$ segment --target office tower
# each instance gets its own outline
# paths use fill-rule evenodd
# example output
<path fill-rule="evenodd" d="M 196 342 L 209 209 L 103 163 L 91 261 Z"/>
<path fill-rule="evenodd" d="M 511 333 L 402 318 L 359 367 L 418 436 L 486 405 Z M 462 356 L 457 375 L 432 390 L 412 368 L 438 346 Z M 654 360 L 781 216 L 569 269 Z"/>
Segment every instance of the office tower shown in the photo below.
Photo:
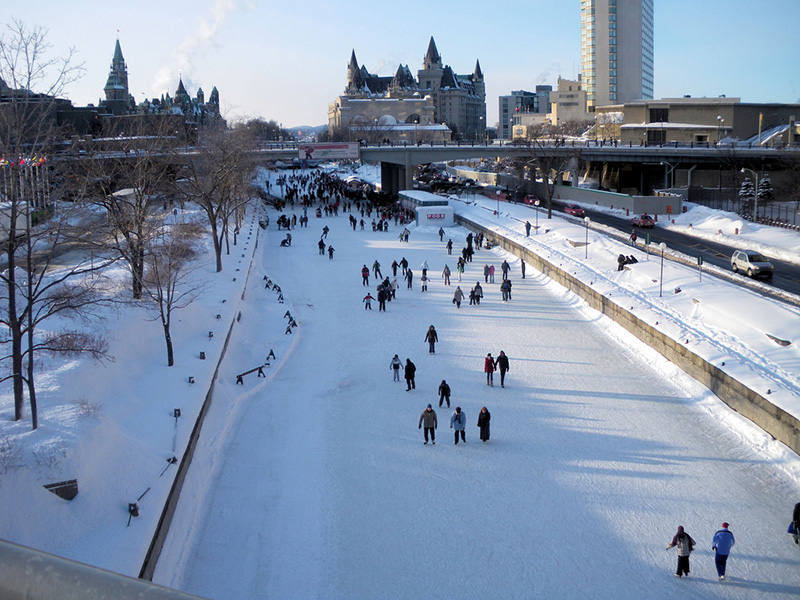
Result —
<path fill-rule="evenodd" d="M 654 0 L 581 0 L 581 44 L 582 80 L 590 107 L 625 103 L 633 100 L 653 98 L 653 46 Z"/>

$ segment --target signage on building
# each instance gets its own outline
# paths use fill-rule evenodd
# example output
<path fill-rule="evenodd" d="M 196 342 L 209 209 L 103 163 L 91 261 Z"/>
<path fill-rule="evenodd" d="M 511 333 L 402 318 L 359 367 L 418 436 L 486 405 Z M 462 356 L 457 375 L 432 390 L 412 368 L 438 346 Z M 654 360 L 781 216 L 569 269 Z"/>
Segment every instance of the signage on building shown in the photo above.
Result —
<path fill-rule="evenodd" d="M 334 143 L 298 144 L 298 158 L 301 160 L 331 160 L 350 159 L 357 160 L 359 157 L 359 145 L 356 141 L 352 143 Z"/>
<path fill-rule="evenodd" d="M 428 213 L 427 215 L 427 219 L 445 219 L 445 215 L 441 213 Z"/>

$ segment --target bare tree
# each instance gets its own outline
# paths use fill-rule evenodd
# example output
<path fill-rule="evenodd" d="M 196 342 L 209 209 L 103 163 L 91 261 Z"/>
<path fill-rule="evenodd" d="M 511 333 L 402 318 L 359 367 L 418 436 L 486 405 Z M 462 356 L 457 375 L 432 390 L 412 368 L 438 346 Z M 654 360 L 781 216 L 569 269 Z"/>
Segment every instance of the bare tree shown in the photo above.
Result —
<path fill-rule="evenodd" d="M 149 242 L 149 248 L 146 254 L 144 276 L 142 280 L 144 293 L 153 301 L 157 317 L 162 326 L 165 338 L 168 366 L 174 366 L 174 351 L 171 330 L 173 313 L 187 306 L 198 297 L 203 288 L 202 281 L 195 279 L 193 275 L 199 265 L 196 260 L 197 254 L 195 246 L 198 238 L 206 233 L 203 228 L 194 223 L 179 223 L 169 224 L 162 222 Z"/>
<path fill-rule="evenodd" d="M 168 120 L 150 116 L 133 115 L 127 125 L 129 135 L 125 136 L 125 145 L 113 151 L 95 154 L 94 159 L 80 163 L 85 167 L 84 176 L 92 185 L 85 185 L 83 200 L 103 207 L 106 213 L 108 230 L 107 237 L 97 241 L 103 247 L 110 246 L 127 266 L 131 276 L 132 295 L 134 299 L 142 299 L 142 281 L 146 251 L 150 239 L 169 205 L 175 197 L 175 164 L 173 151 L 180 141 L 173 135 L 174 125 Z"/>
<path fill-rule="evenodd" d="M 221 272 L 223 268 L 222 258 L 223 246 L 227 244 L 229 229 L 232 223 L 236 227 L 235 219 L 240 210 L 249 200 L 249 186 L 247 182 L 252 169 L 248 153 L 253 138 L 240 132 L 221 129 L 203 130 L 200 140 L 193 153 L 185 158 L 185 177 L 181 189 L 188 199 L 196 203 L 206 215 L 210 226 L 215 254 L 217 272 Z"/>
<path fill-rule="evenodd" d="M 542 181 L 542 188 L 544 192 L 548 219 L 552 217 L 552 202 L 555 185 L 563 179 L 563 175 L 568 171 L 571 165 L 580 158 L 580 148 L 567 147 L 560 140 L 541 137 L 527 140 L 527 146 L 529 150 L 529 156 L 515 160 L 515 166 L 519 167 L 521 163 L 531 170 L 532 179 L 535 181 L 537 173 L 541 175 Z"/>
<path fill-rule="evenodd" d="M 89 352 L 97 356 L 105 355 L 101 340 L 91 340 L 76 332 L 37 333 L 44 321 L 55 315 L 87 316 L 89 305 L 98 300 L 96 281 L 86 280 L 86 275 L 102 267 L 101 263 L 79 260 L 51 271 L 55 258 L 63 253 L 69 234 L 65 215 L 53 218 L 49 163 L 44 159 L 58 135 L 56 113 L 59 103 L 67 102 L 57 98 L 65 86 L 83 74 L 82 65 L 74 63 L 74 49 L 57 58 L 48 58 L 47 30 L 39 27 L 30 28 L 20 21 L 14 20 L 0 32 L 0 155 L 2 159 L 2 233 L 5 264 L 0 279 L 3 306 L 0 323 L 4 328 L 2 342 L 9 350 L 0 360 L 10 363 L 10 373 L 0 380 L 13 382 L 16 421 L 22 418 L 26 385 L 31 406 L 33 428 L 38 426 L 34 373 L 35 355 L 41 351 L 66 352 Z"/>

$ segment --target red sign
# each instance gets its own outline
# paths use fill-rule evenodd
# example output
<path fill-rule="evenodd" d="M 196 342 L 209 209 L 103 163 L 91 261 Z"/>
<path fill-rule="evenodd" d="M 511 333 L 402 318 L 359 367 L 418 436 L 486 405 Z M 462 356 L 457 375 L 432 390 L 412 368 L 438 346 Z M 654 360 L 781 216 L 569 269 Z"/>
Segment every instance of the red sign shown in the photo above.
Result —
<path fill-rule="evenodd" d="M 427 216 L 428 219 L 444 219 L 446 215 L 439 213 L 428 213 Z"/>

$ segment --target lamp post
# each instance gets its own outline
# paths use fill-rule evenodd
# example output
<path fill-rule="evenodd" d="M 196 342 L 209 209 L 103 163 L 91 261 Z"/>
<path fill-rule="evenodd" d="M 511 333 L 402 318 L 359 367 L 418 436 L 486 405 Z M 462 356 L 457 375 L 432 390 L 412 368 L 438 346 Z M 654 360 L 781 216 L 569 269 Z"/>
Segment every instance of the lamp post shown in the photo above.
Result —
<path fill-rule="evenodd" d="M 659 297 L 662 297 L 663 285 L 663 272 L 664 256 L 664 252 L 666 248 L 666 244 L 662 241 L 659 245 L 661 252 L 661 263 L 660 272 L 659 293 Z"/>
<path fill-rule="evenodd" d="M 758 222 L 757 217 L 758 195 L 758 188 L 759 184 L 758 175 L 755 171 L 747 168 L 742 168 L 740 173 L 750 172 L 753 176 L 755 181 L 754 198 L 754 208 L 753 221 L 757 223 Z"/>
<path fill-rule="evenodd" d="M 587 215 L 584 219 L 585 223 L 585 259 L 588 259 L 588 234 L 590 219 Z"/>
<path fill-rule="evenodd" d="M 534 203 L 535 207 L 536 223 L 535 230 L 535 232 L 538 236 L 538 228 L 539 230 L 538 221 L 539 207 L 540 203 L 539 199 L 536 199 Z"/>
<path fill-rule="evenodd" d="M 721 136 L 721 129 L 722 125 L 724 122 L 724 118 L 720 117 L 722 116 L 720 115 L 717 116 L 718 124 L 718 129 L 717 144 L 720 144 Z"/>
<path fill-rule="evenodd" d="M 497 198 L 497 206 L 496 215 L 499 219 L 500 207 L 500 202 L 501 190 L 498 189 L 496 192 Z"/>

